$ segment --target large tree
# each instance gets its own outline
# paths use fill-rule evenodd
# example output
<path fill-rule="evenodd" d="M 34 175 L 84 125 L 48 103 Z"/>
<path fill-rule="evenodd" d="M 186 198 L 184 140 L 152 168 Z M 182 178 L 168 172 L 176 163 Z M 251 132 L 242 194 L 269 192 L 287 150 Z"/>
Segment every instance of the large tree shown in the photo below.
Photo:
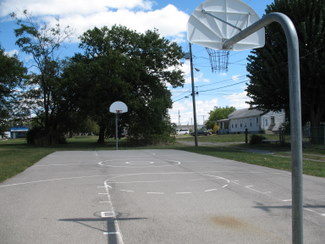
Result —
<path fill-rule="evenodd" d="M 24 79 L 26 73 L 26 69 L 16 56 L 11 57 L 7 55 L 0 46 L 0 134 L 2 134 L 5 129 L 7 121 L 9 120 L 15 109 L 17 102 L 17 96 L 19 92 L 19 86 L 23 85 Z"/>
<path fill-rule="evenodd" d="M 325 84 L 324 80 L 325 74 L 325 1 L 321 0 L 275 0 L 273 3 L 267 6 L 266 13 L 275 12 L 281 12 L 287 15 L 293 22 L 297 30 L 299 40 L 300 54 L 301 85 L 302 101 L 302 114 L 304 123 L 310 121 L 313 126 L 318 126 L 320 123 L 325 121 Z M 285 108 L 288 113 L 289 106 L 288 75 L 287 47 L 286 40 L 283 32 L 281 28 L 278 24 L 272 24 L 266 27 L 266 44 L 264 48 L 253 50 L 251 55 L 248 58 L 249 64 L 246 66 L 249 73 L 250 82 L 246 90 L 249 96 L 252 100 L 252 104 L 263 110 L 272 110 L 276 111 Z"/>
<path fill-rule="evenodd" d="M 81 112 L 86 114 L 100 126 L 99 144 L 104 142 L 104 134 L 115 115 L 109 113 L 109 107 L 114 101 L 121 100 L 129 106 L 129 112 L 121 116 L 122 124 L 128 127 L 129 138 L 152 142 L 158 137 L 164 135 L 169 128 L 168 108 L 172 105 L 170 92 L 167 88 L 168 83 L 175 87 L 183 84 L 184 80 L 181 72 L 178 67 L 183 54 L 180 47 L 176 44 L 162 37 L 155 31 L 148 31 L 142 34 L 121 26 L 114 26 L 110 29 L 106 27 L 89 30 L 82 35 L 80 47 L 85 53 L 75 55 L 66 69 L 63 75 L 73 92 L 68 93 L 75 96 L 71 99 L 77 103 Z"/>
<path fill-rule="evenodd" d="M 209 117 L 207 121 L 205 123 L 207 129 L 213 129 L 217 120 L 226 119 L 230 113 L 234 112 L 236 109 L 237 108 L 230 106 L 232 107 L 225 106 L 227 107 L 214 107 L 214 109 L 209 112 Z"/>
<path fill-rule="evenodd" d="M 33 65 L 31 71 L 30 79 L 28 84 L 31 89 L 26 94 L 29 101 L 34 101 L 34 104 L 29 104 L 35 108 L 34 113 L 36 113 L 44 139 L 44 144 L 49 144 L 56 143 L 55 135 L 59 131 L 55 124 L 57 120 L 54 116 L 57 111 L 57 104 L 53 99 L 55 96 L 54 92 L 56 88 L 60 72 L 60 58 L 58 52 L 61 46 L 70 36 L 71 32 L 69 27 L 62 28 L 59 23 L 59 21 L 53 26 L 34 18 L 25 10 L 23 13 L 23 18 L 18 18 L 16 14 L 12 12 L 11 17 L 16 19 L 18 27 L 15 31 L 15 34 L 17 38 L 16 45 L 20 47 L 22 51 L 29 55 L 33 58 Z"/>

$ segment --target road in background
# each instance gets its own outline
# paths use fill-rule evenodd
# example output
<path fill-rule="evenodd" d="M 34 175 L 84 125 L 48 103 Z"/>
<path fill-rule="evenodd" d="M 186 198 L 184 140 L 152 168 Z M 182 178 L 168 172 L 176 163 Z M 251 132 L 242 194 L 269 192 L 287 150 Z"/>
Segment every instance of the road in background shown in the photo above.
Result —
<path fill-rule="evenodd" d="M 288 172 L 207 156 L 175 150 L 123 150 L 119 151 L 61 152 L 53 153 L 25 171 L 0 185 L 0 235 L 1 243 L 17 244 L 22 243 L 107 243 L 111 244 L 158 243 L 250 243 L 291 243 L 291 176 Z M 325 179 L 311 176 L 304 176 L 304 188 L 305 206 L 304 210 L 305 243 L 324 243 L 325 211 Z"/>

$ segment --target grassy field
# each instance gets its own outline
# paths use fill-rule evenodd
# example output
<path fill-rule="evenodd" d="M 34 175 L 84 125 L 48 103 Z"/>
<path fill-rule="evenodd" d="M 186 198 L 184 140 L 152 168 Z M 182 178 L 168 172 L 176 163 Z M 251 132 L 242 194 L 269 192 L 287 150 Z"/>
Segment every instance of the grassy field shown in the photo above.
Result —
<path fill-rule="evenodd" d="M 203 136 L 199 136 L 199 141 L 204 142 L 213 142 L 217 143 L 222 142 L 245 142 L 245 134 L 226 134 L 224 135 L 217 135 Z M 279 136 L 274 134 L 269 134 L 271 135 L 262 135 L 268 140 L 279 140 Z M 185 140 L 185 141 L 189 140 L 194 141 L 194 137 L 189 135 L 183 135 L 185 136 L 180 136 L 179 135 L 178 140 Z M 251 135 L 248 134 L 248 142 L 249 140 Z"/>
<path fill-rule="evenodd" d="M 187 146 L 180 143 L 175 143 L 174 145 L 164 146 L 140 147 L 127 147 L 121 140 L 120 149 L 140 149 L 147 148 L 170 149 L 175 149 L 182 150 L 204 154 L 263 166 L 285 170 L 290 170 L 290 147 L 270 144 L 256 145 L 243 144 L 244 135 L 222 135 L 204 136 L 198 138 L 199 142 L 204 142 L 217 143 L 220 145 L 201 146 L 196 148 L 192 146 Z M 115 150 L 115 141 L 110 141 L 103 145 L 96 144 L 97 137 L 77 137 L 69 139 L 67 144 L 50 147 L 35 147 L 27 145 L 24 139 L 16 139 L 4 141 L 0 141 L 0 182 L 5 180 L 23 171 L 47 155 L 56 151 L 69 150 Z M 304 174 L 325 177 L 325 145 L 318 146 L 309 146 L 304 149 Z M 179 141 L 189 141 L 194 140 L 192 136 L 187 136 L 177 139 Z M 262 154 L 257 152 L 260 151 L 269 151 L 273 154 Z M 223 146 L 223 142 L 233 142 L 234 144 Z M 273 138 L 267 138 L 271 140 L 277 140 Z M 253 148 L 257 153 L 252 152 Z"/>

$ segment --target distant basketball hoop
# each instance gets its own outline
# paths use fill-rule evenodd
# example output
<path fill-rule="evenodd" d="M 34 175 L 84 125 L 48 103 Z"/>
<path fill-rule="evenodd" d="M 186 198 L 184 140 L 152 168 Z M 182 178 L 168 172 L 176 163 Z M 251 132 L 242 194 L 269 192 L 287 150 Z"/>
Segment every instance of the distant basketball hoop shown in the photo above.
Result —
<path fill-rule="evenodd" d="M 116 150 L 118 150 L 118 118 L 119 114 L 125 113 L 128 112 L 128 108 L 126 104 L 125 103 L 120 101 L 117 101 L 113 103 L 110 105 L 109 111 L 112 113 L 115 113 L 116 117 L 115 122 L 115 130 L 116 146 Z"/>
<path fill-rule="evenodd" d="M 228 71 L 229 55 L 229 51 L 227 50 L 219 50 L 211 49 L 206 47 L 206 50 L 209 56 L 209 59 L 211 67 L 211 71 L 214 72 L 226 72 Z"/>

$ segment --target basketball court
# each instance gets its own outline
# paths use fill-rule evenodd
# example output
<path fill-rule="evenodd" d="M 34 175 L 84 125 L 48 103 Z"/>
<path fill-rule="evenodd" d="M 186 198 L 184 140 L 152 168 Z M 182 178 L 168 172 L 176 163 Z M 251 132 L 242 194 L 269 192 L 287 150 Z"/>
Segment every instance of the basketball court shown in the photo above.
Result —
<path fill-rule="evenodd" d="M 173 150 L 145 150 L 74 152 L 58 152 L 50 155 L 21 174 L 0 185 L 0 201 L 1 207 L 0 236 L 3 243 L 119 243 L 172 243 L 250 243 L 287 243 L 302 244 L 304 238 L 309 243 L 324 243 L 325 210 L 325 200 L 323 192 L 325 179 L 316 177 L 302 176 L 302 168 L 299 57 L 295 28 L 287 17 L 279 13 L 273 13 L 260 19 L 249 6 L 238 0 L 206 0 L 195 9 L 189 20 L 188 31 L 188 42 L 209 48 L 225 51 L 243 50 L 264 47 L 264 26 L 274 22 L 280 23 L 286 34 L 288 45 L 292 154 L 292 175 L 287 172 L 191 153 Z M 118 107 L 111 111 L 117 114 L 125 112 Z M 302 196 L 302 182 L 304 178 L 305 197 Z"/>
<path fill-rule="evenodd" d="M 174 150 L 121 150 L 117 151 L 56 152 L 48 156 L 21 174 L 0 185 L 0 235 L 3 243 L 131 243 L 287 243 L 291 242 L 291 202 L 290 173 L 208 156 Z M 323 243 L 325 236 L 323 229 L 325 222 L 325 199 L 322 193 L 325 186 L 325 179 L 305 176 L 306 195 L 304 213 L 304 219 L 306 227 L 306 238 L 311 243 Z"/>

